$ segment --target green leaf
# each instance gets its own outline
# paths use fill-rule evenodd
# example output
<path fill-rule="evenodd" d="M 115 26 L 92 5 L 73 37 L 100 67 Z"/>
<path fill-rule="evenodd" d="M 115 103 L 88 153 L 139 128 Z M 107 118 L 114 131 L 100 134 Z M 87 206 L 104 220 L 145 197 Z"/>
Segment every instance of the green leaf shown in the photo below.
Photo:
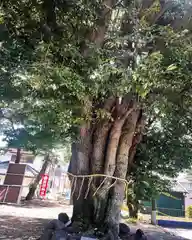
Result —
<path fill-rule="evenodd" d="M 177 69 L 177 66 L 174 64 L 172 64 L 167 67 L 167 71 L 172 71 Z"/>

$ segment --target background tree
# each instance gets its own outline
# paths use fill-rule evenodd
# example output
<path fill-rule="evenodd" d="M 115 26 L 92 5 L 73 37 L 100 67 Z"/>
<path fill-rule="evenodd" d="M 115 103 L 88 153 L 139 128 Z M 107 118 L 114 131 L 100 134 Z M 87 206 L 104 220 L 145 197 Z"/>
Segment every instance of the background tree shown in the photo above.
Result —
<path fill-rule="evenodd" d="M 170 192 L 172 185 L 170 184 L 175 184 L 174 180 L 178 175 L 180 173 L 186 169 L 190 168 L 192 159 L 191 144 L 191 139 L 190 118 L 186 119 L 186 117 L 183 113 L 183 106 L 179 105 L 176 110 L 172 108 L 170 114 L 166 114 L 162 119 L 152 122 L 149 119 L 150 126 L 144 130 L 146 130 L 141 141 L 138 146 L 136 153 L 132 162 L 131 161 L 132 166 L 128 174 L 128 179 L 133 181 L 132 185 L 133 189 L 129 191 L 128 200 L 130 203 L 130 210 L 135 209 L 133 215 L 130 213 L 135 218 L 139 208 L 139 200 L 145 200 L 149 201 L 153 198 L 155 198 L 164 191 Z M 172 179 L 172 183 L 169 183 L 168 179 Z"/>
<path fill-rule="evenodd" d="M 1 71 L 6 73 L 8 80 L 9 87 L 22 90 L 17 92 L 22 93 L 22 103 L 19 107 L 20 111 L 45 112 L 45 118 L 35 116 L 39 121 L 40 126 L 50 126 L 54 133 L 62 138 L 63 133 L 73 133 L 75 140 L 72 149 L 73 153 L 69 171 L 74 175 L 97 174 L 104 174 L 108 176 L 103 183 L 103 178 L 94 178 L 91 183 L 86 178 L 81 189 L 82 179 L 78 178 L 74 189 L 74 201 L 73 222 L 78 222 L 83 232 L 91 227 L 98 228 L 103 232 L 110 231 L 117 240 L 119 222 L 120 208 L 124 195 L 124 183 L 118 178 L 125 179 L 130 170 L 137 150 L 137 145 L 141 140 L 144 131 L 151 119 L 155 118 L 155 130 L 158 125 L 163 126 L 167 124 L 167 116 L 178 114 L 183 116 L 185 127 L 180 137 L 189 143 L 187 126 L 190 121 L 191 88 L 191 35 L 190 31 L 183 31 L 183 27 L 190 29 L 190 5 L 171 1 L 117 1 L 105 0 L 92 3 L 83 0 L 71 1 L 53 1 L 19 1 L 11 2 L 3 1 L 1 6 L 2 22 L 7 38 L 2 44 L 2 55 L 6 57 L 7 63 L 1 61 Z M 85 198 L 89 183 L 90 188 L 89 195 Z M 111 175 L 119 180 L 113 181 Z M 13 54 L 15 62 L 11 59 Z"/>
<path fill-rule="evenodd" d="M 34 196 L 38 186 L 41 180 L 43 175 L 45 174 L 47 169 L 52 162 L 53 164 L 53 158 L 52 160 L 50 154 L 47 153 L 47 155 L 45 155 L 41 169 L 32 183 L 29 188 L 29 192 L 28 192 L 26 197 L 25 200 L 32 200 Z"/>
<path fill-rule="evenodd" d="M 134 180 L 130 185 L 131 185 L 128 191 L 127 196 L 127 204 L 129 212 L 129 217 L 137 219 L 138 217 L 139 210 L 144 210 L 143 202 L 146 201 L 151 202 L 152 199 L 157 199 L 161 193 L 169 192 L 172 186 L 172 182 L 169 180 L 154 173 L 153 174 L 148 172 L 147 175 L 142 172 Z"/>
<path fill-rule="evenodd" d="M 41 116 L 35 112 L 33 112 L 30 108 L 30 112 L 25 111 L 19 112 L 18 103 L 16 108 L 14 105 L 9 105 L 9 108 L 1 108 L 1 121 L 0 119 L 1 126 L 1 131 L 7 144 L 6 148 L 16 148 L 20 150 L 23 149 L 28 151 L 32 151 L 35 156 L 39 155 L 44 156 L 43 162 L 40 170 L 30 187 L 29 191 L 26 197 L 26 200 L 32 200 L 43 175 L 44 175 L 49 167 L 58 164 L 59 160 L 63 162 L 69 161 L 70 154 L 66 152 L 69 148 L 69 139 L 61 139 L 54 133 L 54 129 L 51 129 L 51 124 L 49 124 L 49 127 L 41 125 L 40 124 L 37 118 L 45 117 L 41 111 Z M 62 157 L 56 154 L 59 153 L 65 154 Z M 65 147 L 61 151 L 61 147 Z M 21 153 L 19 157 L 21 159 Z M 61 160 L 60 158 L 64 158 Z"/>

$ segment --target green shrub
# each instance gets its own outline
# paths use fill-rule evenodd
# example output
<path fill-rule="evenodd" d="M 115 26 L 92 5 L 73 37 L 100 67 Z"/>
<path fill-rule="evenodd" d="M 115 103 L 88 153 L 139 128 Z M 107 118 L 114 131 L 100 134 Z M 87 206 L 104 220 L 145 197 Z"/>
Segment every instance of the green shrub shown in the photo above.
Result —
<path fill-rule="evenodd" d="M 189 207 L 188 205 L 187 212 L 187 216 L 188 218 L 192 218 L 192 205 L 190 205 Z"/>

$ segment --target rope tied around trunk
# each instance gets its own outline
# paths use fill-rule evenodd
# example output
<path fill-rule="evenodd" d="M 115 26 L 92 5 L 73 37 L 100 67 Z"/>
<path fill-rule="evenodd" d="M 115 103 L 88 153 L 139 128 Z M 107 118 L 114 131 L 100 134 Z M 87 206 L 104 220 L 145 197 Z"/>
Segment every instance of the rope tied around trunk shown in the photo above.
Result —
<path fill-rule="evenodd" d="M 85 178 L 83 178 L 81 184 L 79 191 L 79 193 L 77 199 L 77 201 L 80 197 L 83 186 Z"/>
<path fill-rule="evenodd" d="M 73 196 L 74 193 L 76 188 L 77 178 L 74 178 L 73 185 L 72 184 L 73 190 L 71 194 Z"/>
<path fill-rule="evenodd" d="M 89 178 L 89 180 L 88 186 L 84 199 L 87 199 L 87 197 L 89 193 L 90 188 L 92 180 L 93 180 L 93 177 Z"/>
<path fill-rule="evenodd" d="M 128 186 L 130 182 L 130 181 L 125 180 L 127 179 L 119 178 L 117 177 L 104 174 L 99 174 L 81 175 L 76 175 L 68 172 L 67 174 L 72 178 L 72 185 L 73 189 L 71 195 L 73 196 L 74 193 L 76 188 L 77 179 L 80 178 L 82 179 L 81 185 L 80 186 L 78 195 L 77 199 L 77 201 L 80 197 L 84 182 L 85 182 L 85 178 L 87 178 L 89 179 L 88 186 L 87 190 L 85 194 L 84 199 L 86 199 L 89 193 L 92 181 L 94 177 L 104 177 L 104 179 L 99 186 L 98 186 L 93 194 L 93 196 L 95 196 L 102 186 L 104 182 L 105 182 L 107 178 L 110 178 L 115 180 L 107 189 L 108 192 L 112 187 L 114 187 L 118 180 L 124 183 L 125 185 L 125 197 L 127 200 Z"/>
<path fill-rule="evenodd" d="M 94 193 L 93 196 L 97 195 L 96 194 L 102 186 L 107 178 L 105 177 L 104 179 Z"/>

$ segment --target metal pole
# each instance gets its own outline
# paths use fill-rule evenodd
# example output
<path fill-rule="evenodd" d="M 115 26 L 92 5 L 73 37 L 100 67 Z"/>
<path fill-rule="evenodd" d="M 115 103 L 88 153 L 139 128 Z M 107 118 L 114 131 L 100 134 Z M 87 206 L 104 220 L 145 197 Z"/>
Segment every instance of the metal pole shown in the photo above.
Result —
<path fill-rule="evenodd" d="M 156 219 L 156 201 L 153 197 L 152 202 L 152 206 L 151 219 L 151 223 L 152 225 L 156 225 L 157 224 Z"/>
<path fill-rule="evenodd" d="M 19 147 L 17 150 L 15 163 L 20 163 L 21 157 L 21 149 Z"/>

